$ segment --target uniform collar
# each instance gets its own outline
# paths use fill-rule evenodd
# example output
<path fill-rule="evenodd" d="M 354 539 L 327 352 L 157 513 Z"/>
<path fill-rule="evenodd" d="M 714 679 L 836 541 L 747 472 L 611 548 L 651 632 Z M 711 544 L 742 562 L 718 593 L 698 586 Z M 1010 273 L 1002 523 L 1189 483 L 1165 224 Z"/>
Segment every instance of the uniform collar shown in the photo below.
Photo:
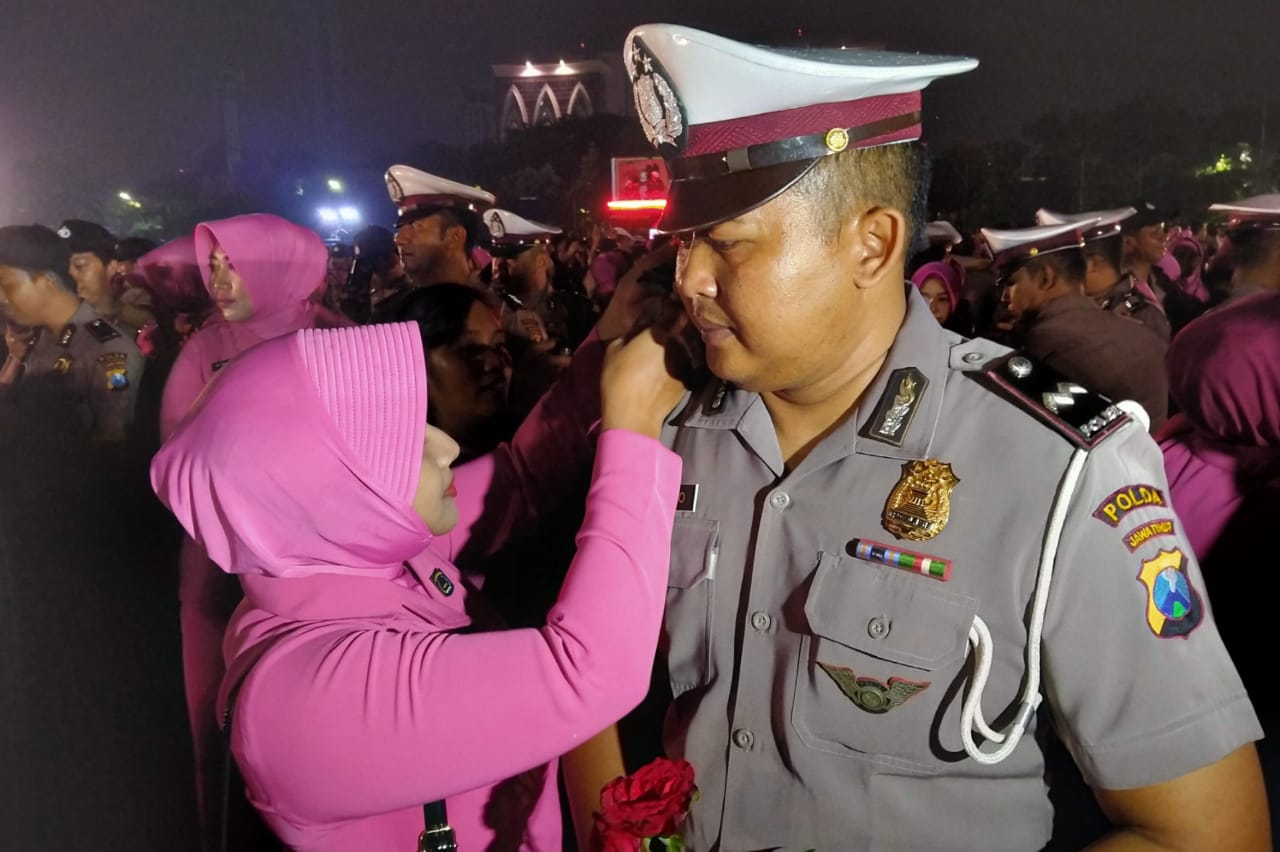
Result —
<path fill-rule="evenodd" d="M 902 459 L 924 458 L 929 450 L 938 419 L 948 372 L 952 337 L 937 322 L 916 287 L 906 284 L 906 315 L 882 367 L 849 416 L 811 452 L 799 469 L 814 469 L 851 453 Z M 763 460 L 780 473 L 781 463 L 768 410 L 759 394 L 739 390 L 721 381 L 713 381 L 694 395 L 678 425 L 691 428 L 737 430 Z M 903 378 L 915 379 L 914 401 L 910 403 L 894 438 L 875 437 L 875 427 L 883 423 L 885 411 L 903 391 Z"/>

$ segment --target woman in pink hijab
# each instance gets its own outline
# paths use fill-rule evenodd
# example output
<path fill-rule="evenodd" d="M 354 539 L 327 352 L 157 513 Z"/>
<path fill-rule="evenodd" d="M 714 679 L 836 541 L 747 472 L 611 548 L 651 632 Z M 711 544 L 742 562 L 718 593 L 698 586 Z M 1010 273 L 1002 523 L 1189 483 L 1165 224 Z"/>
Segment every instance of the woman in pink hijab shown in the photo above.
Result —
<path fill-rule="evenodd" d="M 1201 563 L 1215 617 L 1269 735 L 1259 750 L 1271 779 L 1280 779 L 1280 761 L 1272 737 L 1280 732 L 1280 705 L 1274 687 L 1275 659 L 1263 649 L 1273 645 L 1269 629 L 1280 584 L 1270 562 L 1269 534 L 1280 517 L 1280 292 L 1254 295 L 1210 312 L 1188 325 L 1172 342 L 1168 354 L 1170 392 L 1181 410 L 1160 432 L 1172 504 Z"/>
<path fill-rule="evenodd" d="M 217 313 L 184 344 L 168 376 L 160 406 L 160 439 L 167 439 L 210 379 L 230 360 L 255 344 L 301 329 L 342 323 L 308 299 L 327 272 L 328 252 L 318 234 L 271 214 L 251 214 L 197 225 L 193 237 L 193 254 Z M 222 747 L 217 732 L 214 705 L 217 686 L 223 674 L 221 644 L 229 616 L 240 596 L 239 585 L 219 571 L 194 541 L 184 540 L 179 563 L 179 591 L 185 684 L 196 765 L 197 796 L 206 845 L 210 837 L 219 802 Z"/>
<path fill-rule="evenodd" d="M 931 313 L 944 328 L 969 336 L 973 334 L 967 306 L 962 300 L 960 295 L 963 288 L 963 269 L 953 262 L 945 260 L 925 263 L 911 276 L 911 280 L 927 302 Z"/>
<path fill-rule="evenodd" d="M 424 825 L 423 804 L 444 799 L 460 850 L 561 850 L 555 758 L 590 738 L 638 703 L 646 692 L 663 606 L 680 463 L 656 438 L 684 388 L 664 372 L 662 349 L 649 333 L 610 349 L 600 373 L 600 345 L 582 354 L 552 395 L 566 395 L 583 422 L 554 422 L 539 407 L 510 445 L 450 472 L 458 445 L 428 424 L 424 354 L 416 325 L 399 324 L 301 332 L 268 342 L 226 367 L 152 463 L 152 483 L 159 497 L 219 565 L 240 577 L 246 597 L 232 619 L 224 648 L 229 667 L 218 702 L 229 713 L 232 749 L 255 805 L 290 849 L 374 852 L 411 851 Z M 577 552 L 556 603 L 542 628 L 485 632 L 483 601 L 452 564 L 459 551 L 488 552 L 567 488 L 595 451 L 594 473 Z M 588 440 L 592 410 L 602 413 L 598 441 Z"/>

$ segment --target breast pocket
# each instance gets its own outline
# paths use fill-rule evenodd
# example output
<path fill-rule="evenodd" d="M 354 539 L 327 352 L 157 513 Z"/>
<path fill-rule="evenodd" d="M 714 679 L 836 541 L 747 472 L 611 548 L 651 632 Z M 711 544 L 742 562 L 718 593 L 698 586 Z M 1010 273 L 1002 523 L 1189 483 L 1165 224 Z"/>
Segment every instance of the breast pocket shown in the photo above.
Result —
<path fill-rule="evenodd" d="M 719 522 L 700 518 L 677 518 L 673 531 L 672 554 L 662 640 L 667 660 L 673 697 L 706 684 L 712 676 L 711 643 L 711 611 L 713 584 L 719 549 Z"/>
<path fill-rule="evenodd" d="M 947 695 L 964 662 L 968 631 L 976 612 L 977 600 L 951 592 L 936 580 L 847 557 L 823 553 L 804 607 L 809 632 L 802 637 L 792 705 L 792 724 L 802 742 L 809 747 L 852 758 L 869 759 L 898 769 L 931 772 L 941 767 L 936 728 L 948 706 Z"/>

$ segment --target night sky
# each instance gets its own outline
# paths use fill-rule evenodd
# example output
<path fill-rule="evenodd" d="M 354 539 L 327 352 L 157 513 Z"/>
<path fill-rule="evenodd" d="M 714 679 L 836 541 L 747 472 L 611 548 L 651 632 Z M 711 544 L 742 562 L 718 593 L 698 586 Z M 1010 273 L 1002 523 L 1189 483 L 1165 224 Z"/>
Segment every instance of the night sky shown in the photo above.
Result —
<path fill-rule="evenodd" d="M 808 40 L 834 45 L 844 41 L 978 57 L 978 71 L 933 85 L 925 95 L 926 136 L 938 143 L 1012 137 L 1026 121 L 1051 108 L 1112 105 L 1133 98 L 1149 98 L 1207 112 L 1232 104 L 1258 106 L 1280 83 L 1280 5 L 1273 0 L 996 0 L 981 5 L 950 0 L 903 2 L 704 0 L 697 2 L 440 2 L 436 0 L 167 0 L 79 0 L 0 0 L 0 221 L 7 220 L 15 172 L 37 161 L 67 176 L 118 175 L 122 186 L 193 162 L 223 136 L 220 86 L 230 69 L 240 72 L 240 122 L 244 144 L 265 149 L 332 145 L 331 152 L 396 158 L 422 140 L 465 141 L 460 115 L 465 87 L 489 88 L 489 62 L 549 61 L 574 54 L 581 39 L 590 54 L 617 50 L 632 25 L 664 19 L 750 40 L 785 40 L 799 25 Z M 1273 104 L 1271 137 L 1280 142 L 1280 104 Z M 339 114 L 323 119 L 326 102 Z"/>

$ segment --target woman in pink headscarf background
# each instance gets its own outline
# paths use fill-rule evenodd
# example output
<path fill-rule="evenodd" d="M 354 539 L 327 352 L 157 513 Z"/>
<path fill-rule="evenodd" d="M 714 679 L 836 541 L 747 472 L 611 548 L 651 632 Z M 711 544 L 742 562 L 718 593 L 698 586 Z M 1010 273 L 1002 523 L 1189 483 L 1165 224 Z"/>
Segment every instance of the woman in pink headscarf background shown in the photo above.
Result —
<path fill-rule="evenodd" d="M 305 328 L 345 324 L 309 299 L 325 277 L 329 251 L 316 233 L 271 214 L 250 214 L 197 225 L 191 242 L 195 260 L 216 312 L 183 346 L 166 381 L 160 408 L 160 438 L 166 441 L 213 375 L 235 357 L 255 344 Z M 200 547 L 188 538 L 183 543 L 179 559 L 179 593 L 184 675 L 196 767 L 196 789 L 205 843 L 209 843 L 220 800 L 221 745 L 217 732 L 214 706 L 217 686 L 224 671 L 220 647 L 230 613 L 241 596 L 239 584 L 219 571 Z"/>
<path fill-rule="evenodd" d="M 450 473 L 458 445 L 426 422 L 427 390 L 421 336 L 411 323 L 299 332 L 262 345 L 226 367 L 152 464 L 155 491 L 220 566 L 240 577 L 247 597 L 232 619 L 225 646 L 228 668 L 219 703 L 230 711 L 232 747 L 254 804 L 291 849 L 403 852 L 412 848 L 423 826 L 423 804 L 445 798 L 460 849 L 561 850 L 555 758 L 590 738 L 640 701 L 646 690 L 663 607 L 680 461 L 657 440 L 663 421 L 684 390 L 664 372 L 662 350 L 649 333 L 608 351 L 601 373 L 599 344 L 579 354 L 567 378 L 550 392 L 556 403 L 538 407 L 510 444 Z M 594 449 L 594 473 L 577 552 L 557 601 L 542 628 L 476 632 L 494 624 L 451 560 L 457 553 L 489 553 L 573 485 L 577 471 L 589 466 Z M 602 413 L 598 441 L 588 439 L 594 411 Z"/>
<path fill-rule="evenodd" d="M 1236 663 L 1268 735 L 1259 748 L 1269 783 L 1280 782 L 1280 759 L 1273 736 L 1280 734 L 1280 706 L 1274 687 L 1275 659 L 1268 650 L 1273 644 L 1270 624 L 1274 621 L 1280 583 L 1272 564 L 1270 534 L 1280 516 L 1280 293 L 1254 295 L 1215 310 L 1192 322 L 1173 340 L 1168 353 L 1170 392 L 1181 410 L 1159 433 L 1173 506 L 1200 561 L 1219 630 Z"/>
<path fill-rule="evenodd" d="M 961 297 L 964 279 L 963 269 L 955 261 L 943 260 L 926 263 L 919 267 L 911 277 L 911 281 L 928 303 L 930 311 L 942 327 L 967 336 L 972 336 L 973 330 L 968 306 Z"/>

